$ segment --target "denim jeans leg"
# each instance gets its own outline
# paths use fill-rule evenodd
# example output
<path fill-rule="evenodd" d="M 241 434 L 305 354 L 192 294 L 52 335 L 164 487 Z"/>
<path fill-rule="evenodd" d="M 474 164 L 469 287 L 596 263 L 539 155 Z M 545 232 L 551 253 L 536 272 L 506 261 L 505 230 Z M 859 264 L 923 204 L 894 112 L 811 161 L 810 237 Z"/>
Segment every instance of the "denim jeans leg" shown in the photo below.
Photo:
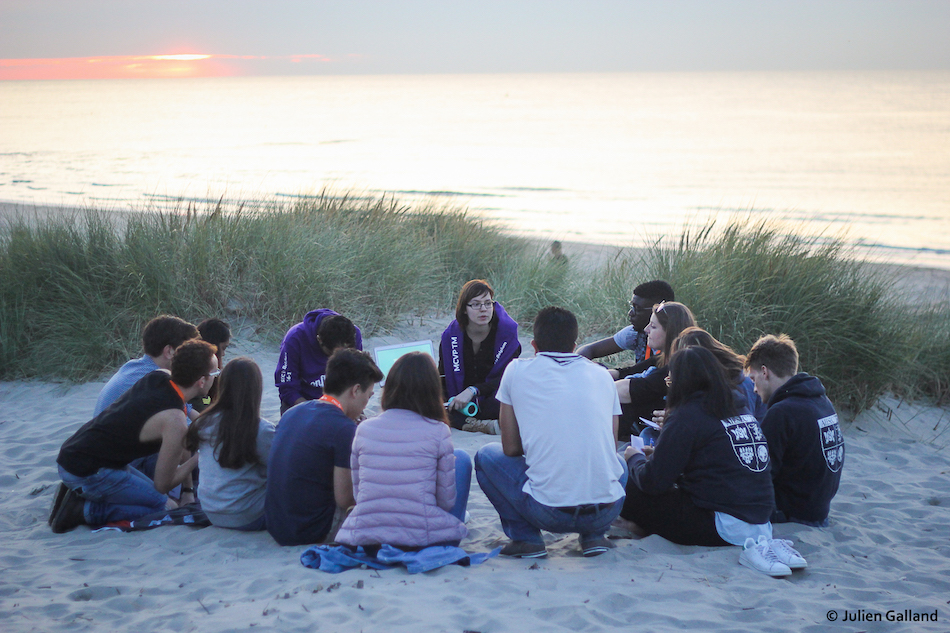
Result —
<path fill-rule="evenodd" d="M 455 462 L 456 484 L 456 501 L 450 513 L 464 523 L 465 515 L 470 492 L 472 472 L 472 458 L 463 450 L 457 448 L 454 452 L 456 460 Z"/>
<path fill-rule="evenodd" d="M 157 491 L 152 481 L 134 468 L 128 467 L 123 470 L 102 468 L 93 475 L 86 477 L 77 477 L 60 468 L 60 474 L 65 484 L 82 495 L 86 500 L 84 508 L 84 518 L 89 525 L 96 526 L 115 521 L 134 520 L 151 513 L 163 510 L 167 500 L 167 496 Z"/>
<path fill-rule="evenodd" d="M 504 455 L 501 444 L 493 443 L 484 446 L 476 453 L 475 460 L 476 478 L 480 486 L 498 513 L 505 535 L 514 540 L 543 544 L 543 538 L 540 529 L 525 519 L 526 504 L 535 501 L 522 489 L 527 480 L 526 465 L 524 457 L 509 457 Z"/>

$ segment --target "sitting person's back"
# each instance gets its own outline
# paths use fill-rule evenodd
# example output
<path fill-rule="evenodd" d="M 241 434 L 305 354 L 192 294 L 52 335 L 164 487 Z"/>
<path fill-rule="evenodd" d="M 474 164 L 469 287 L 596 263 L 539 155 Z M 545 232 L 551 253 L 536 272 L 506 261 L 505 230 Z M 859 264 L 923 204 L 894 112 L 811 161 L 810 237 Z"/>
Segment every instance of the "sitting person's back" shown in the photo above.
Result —
<path fill-rule="evenodd" d="M 746 359 L 746 367 L 759 395 L 769 406 L 762 424 L 772 459 L 772 480 L 774 485 L 777 510 L 772 522 L 793 521 L 815 526 L 827 525 L 830 503 L 838 490 L 845 454 L 844 441 L 835 411 L 819 379 L 804 373 L 797 373 L 798 354 L 793 341 L 784 335 L 778 337 L 767 335 L 754 344 Z"/>
<path fill-rule="evenodd" d="M 298 545 L 320 543 L 333 538 L 335 524 L 342 520 L 343 512 L 354 504 L 350 466 L 350 455 L 356 424 L 382 375 L 369 356 L 362 352 L 346 348 L 334 352 L 327 365 L 324 393 L 321 399 L 300 404 L 282 416 L 274 438 L 268 462 L 267 489 L 265 501 L 266 529 L 280 545 Z"/>
<path fill-rule="evenodd" d="M 441 386 L 435 365 L 429 355 L 412 353 L 399 358 L 388 375 L 382 398 L 383 414 L 359 424 L 353 443 L 351 466 L 356 506 L 337 534 L 337 541 L 350 545 L 374 545 L 387 544 L 404 547 L 423 547 L 436 544 L 457 544 L 468 533 L 462 521 L 471 478 L 471 461 L 464 452 L 454 451 L 445 411 L 441 401 Z M 456 475 L 456 467 L 463 469 L 459 479 Z"/>
<path fill-rule="evenodd" d="M 186 437 L 186 447 L 191 451 L 199 450 L 199 465 L 202 473 L 200 490 L 202 508 L 214 526 L 243 530 L 260 530 L 264 528 L 264 512 L 268 457 L 275 430 L 274 424 L 260 418 L 260 406 L 262 390 L 262 377 L 259 367 L 249 358 L 241 357 L 233 360 L 226 365 L 221 374 L 219 397 L 191 426 Z"/>

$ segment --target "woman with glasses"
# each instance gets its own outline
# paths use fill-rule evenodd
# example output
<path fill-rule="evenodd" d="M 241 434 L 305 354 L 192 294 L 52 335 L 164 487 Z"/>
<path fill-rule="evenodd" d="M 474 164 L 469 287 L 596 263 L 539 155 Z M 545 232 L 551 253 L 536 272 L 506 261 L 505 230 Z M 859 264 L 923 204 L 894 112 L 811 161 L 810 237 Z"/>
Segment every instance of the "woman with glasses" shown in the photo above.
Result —
<path fill-rule="evenodd" d="M 257 364 L 249 358 L 239 357 L 230 361 L 221 372 L 218 398 L 199 417 L 190 427 L 185 439 L 186 446 L 192 451 L 199 450 L 200 496 L 202 507 L 213 525 L 245 531 L 257 531 L 265 529 L 264 510 L 268 456 L 275 431 L 274 425 L 260 417 L 262 390 L 262 374 Z"/>
<path fill-rule="evenodd" d="M 440 346 L 439 371 L 444 377 L 444 392 L 449 401 L 449 419 L 453 428 L 497 434 L 500 405 L 495 395 L 505 369 L 512 359 L 520 356 L 521 348 L 518 338 L 518 325 L 494 299 L 494 290 L 485 280 L 476 279 L 466 283 L 461 290 L 456 307 L 456 316 L 443 333 Z M 471 415 L 470 403 L 477 405 L 477 412 Z"/>

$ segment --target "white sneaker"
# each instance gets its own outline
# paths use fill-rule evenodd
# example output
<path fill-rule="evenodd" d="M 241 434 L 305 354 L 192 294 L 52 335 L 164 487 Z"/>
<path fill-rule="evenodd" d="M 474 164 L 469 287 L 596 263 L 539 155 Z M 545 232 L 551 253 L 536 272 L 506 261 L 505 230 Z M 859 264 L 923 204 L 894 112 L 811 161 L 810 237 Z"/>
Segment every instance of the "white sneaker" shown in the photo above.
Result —
<path fill-rule="evenodd" d="M 787 576 L 791 574 L 791 569 L 779 559 L 769 546 L 768 540 L 761 536 L 757 544 L 750 536 L 745 542 L 743 549 L 739 557 L 740 564 L 773 577 Z"/>
<path fill-rule="evenodd" d="M 768 542 L 770 547 L 780 561 L 793 570 L 805 569 L 807 566 L 807 562 L 804 558 L 792 545 L 792 541 L 781 539 L 770 539 Z M 764 539 L 764 536 L 760 536 L 760 540 Z"/>

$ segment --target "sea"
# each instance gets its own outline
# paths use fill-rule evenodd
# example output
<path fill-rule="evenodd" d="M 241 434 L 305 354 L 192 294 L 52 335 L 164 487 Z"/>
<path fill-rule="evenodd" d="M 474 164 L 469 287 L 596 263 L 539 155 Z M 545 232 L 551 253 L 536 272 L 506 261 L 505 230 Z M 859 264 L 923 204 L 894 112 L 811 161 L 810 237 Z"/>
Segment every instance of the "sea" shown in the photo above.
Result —
<path fill-rule="evenodd" d="M 783 231 L 843 239 L 871 259 L 950 269 L 950 71 L 881 72 L 753 72 L 334 76 L 0 82 L 0 199 L 30 205 L 62 205 L 120 210 L 179 207 L 188 202 L 259 200 L 289 202 L 327 190 L 333 195 L 390 196 L 403 203 L 460 206 L 531 238 L 636 246 L 712 221 L 727 222 L 734 218 L 775 220 Z"/>

